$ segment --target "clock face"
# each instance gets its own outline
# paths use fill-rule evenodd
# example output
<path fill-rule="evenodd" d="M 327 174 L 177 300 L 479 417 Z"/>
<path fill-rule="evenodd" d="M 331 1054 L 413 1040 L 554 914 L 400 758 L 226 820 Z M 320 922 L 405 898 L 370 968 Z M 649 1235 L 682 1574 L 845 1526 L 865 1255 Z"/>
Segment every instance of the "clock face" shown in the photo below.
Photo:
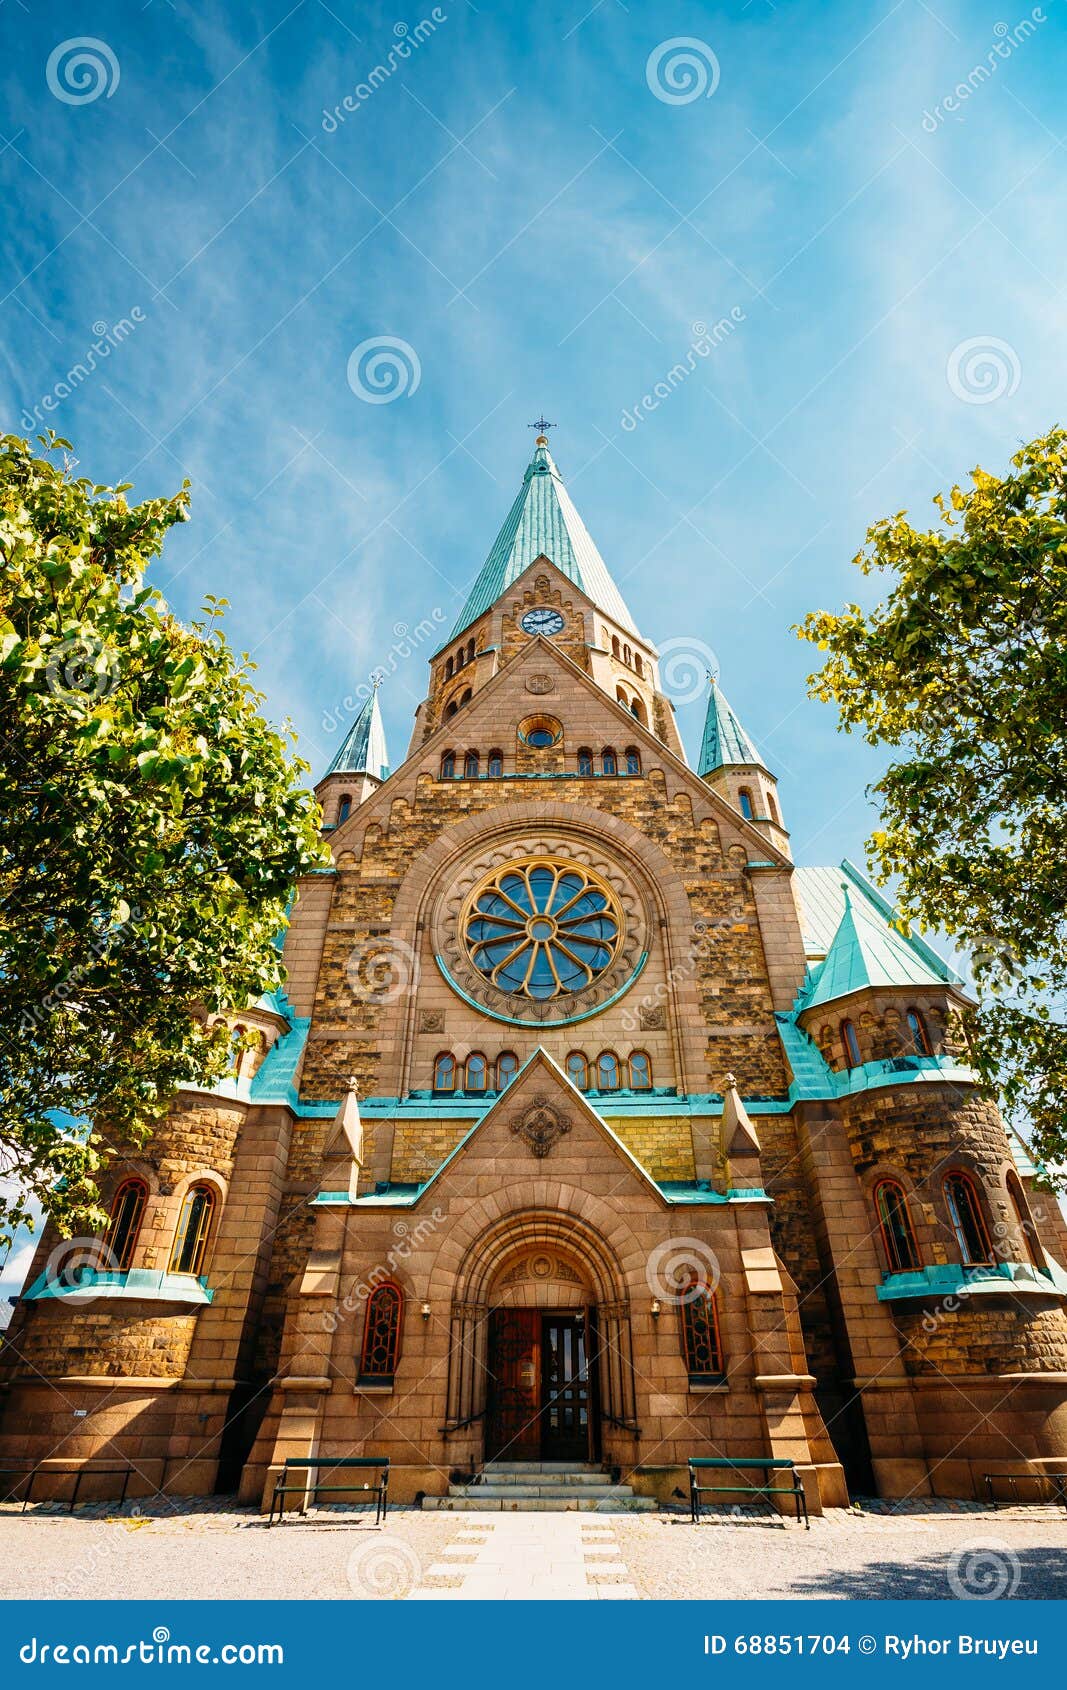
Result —
<path fill-rule="evenodd" d="M 528 634 L 535 635 L 539 634 L 548 637 L 557 635 L 564 628 L 564 618 L 557 610 L 549 608 L 541 608 L 528 611 L 522 618 L 521 626 Z"/>

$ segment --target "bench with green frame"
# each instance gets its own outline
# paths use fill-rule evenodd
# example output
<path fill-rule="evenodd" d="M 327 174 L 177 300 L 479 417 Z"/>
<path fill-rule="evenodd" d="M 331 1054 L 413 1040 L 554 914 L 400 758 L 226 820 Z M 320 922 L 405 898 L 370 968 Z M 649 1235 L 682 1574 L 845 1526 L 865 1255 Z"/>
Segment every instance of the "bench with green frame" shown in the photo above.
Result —
<path fill-rule="evenodd" d="M 797 1523 L 803 1518 L 805 1529 L 811 1530 L 803 1484 L 792 1458 L 705 1458 L 691 1457 L 688 1461 L 691 1518 L 692 1524 L 699 1524 L 701 1516 L 701 1496 L 708 1494 L 756 1494 L 771 1497 L 780 1495 L 793 1496 Z M 749 1470 L 762 1474 L 766 1481 L 775 1473 L 781 1473 L 790 1479 L 790 1484 L 758 1484 L 746 1481 L 732 1484 L 700 1484 L 697 1476 L 709 1470 L 716 1473 L 732 1472 L 740 1475 Z"/>
<path fill-rule="evenodd" d="M 368 1492 L 374 1495 L 376 1502 L 375 1524 L 381 1524 L 386 1515 L 389 1459 L 377 1457 L 337 1457 L 319 1455 L 307 1457 L 286 1457 L 283 1472 L 278 1476 L 272 1496 L 267 1524 L 268 1530 L 274 1522 L 274 1512 L 277 1505 L 279 1524 L 282 1519 L 285 1496 L 301 1495 L 300 1514 L 306 1515 L 309 1497 L 314 1498 L 321 1494 Z M 354 1481 L 340 1484 L 322 1482 L 318 1476 L 321 1471 L 331 1473 L 343 1469 L 376 1469 L 379 1475 L 376 1483 Z M 300 1483 L 289 1484 L 289 1480 L 305 1474 Z M 312 1470 L 316 1476 L 311 1480 Z"/>
<path fill-rule="evenodd" d="M 1020 1479 L 1027 1482 L 1052 1485 L 1055 1500 L 1067 1509 L 1067 1472 L 1054 1471 L 1046 1473 L 1032 1473 L 988 1472 L 983 1476 L 989 1502 L 995 1511 L 1003 1499 L 997 1497 L 994 1486 L 996 1480 L 1008 1481 L 1012 1494 L 1006 1505 L 1019 1504 L 1017 1484 Z M 1038 1503 L 1044 1499 L 1040 1498 L 1035 1499 Z"/>

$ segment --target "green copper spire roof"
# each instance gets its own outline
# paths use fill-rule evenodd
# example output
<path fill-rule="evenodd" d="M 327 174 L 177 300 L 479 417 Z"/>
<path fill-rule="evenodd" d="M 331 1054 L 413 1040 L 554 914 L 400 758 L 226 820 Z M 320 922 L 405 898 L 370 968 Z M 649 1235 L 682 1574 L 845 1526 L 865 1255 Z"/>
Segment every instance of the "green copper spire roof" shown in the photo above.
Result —
<path fill-rule="evenodd" d="M 384 731 L 378 700 L 379 681 L 375 679 L 370 697 L 364 703 L 325 774 L 344 773 L 367 774 L 384 781 L 388 775 L 388 756 Z"/>
<path fill-rule="evenodd" d="M 714 679 L 712 678 L 698 772 L 703 777 L 722 767 L 732 765 L 752 765 L 765 766 L 762 758 Z"/>
<path fill-rule="evenodd" d="M 808 994 L 800 1006 L 807 1010 L 870 987 L 896 987 L 918 985 L 944 985 L 947 967 L 937 972 L 909 939 L 895 929 L 855 884 L 842 883 L 843 911 L 823 962 L 817 968 Z"/>
<path fill-rule="evenodd" d="M 543 553 L 599 608 L 627 631 L 638 634 L 627 607 L 604 562 L 566 490 L 543 436 L 539 436 L 533 459 L 525 473 L 523 484 L 449 638 L 456 638 L 481 615 Z"/>

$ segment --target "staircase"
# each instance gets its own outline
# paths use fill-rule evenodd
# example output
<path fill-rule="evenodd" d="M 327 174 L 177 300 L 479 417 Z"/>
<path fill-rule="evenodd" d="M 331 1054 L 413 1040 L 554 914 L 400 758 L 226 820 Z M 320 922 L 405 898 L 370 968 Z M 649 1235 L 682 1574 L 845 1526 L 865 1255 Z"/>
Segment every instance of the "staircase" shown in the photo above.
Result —
<path fill-rule="evenodd" d="M 466 1511 L 575 1511 L 609 1513 L 653 1512 L 658 1506 L 653 1498 L 635 1495 L 630 1485 L 612 1484 L 609 1474 L 602 1468 L 587 1464 L 496 1461 L 487 1463 L 475 1482 L 450 1484 L 448 1495 L 423 1497 L 423 1510 Z"/>

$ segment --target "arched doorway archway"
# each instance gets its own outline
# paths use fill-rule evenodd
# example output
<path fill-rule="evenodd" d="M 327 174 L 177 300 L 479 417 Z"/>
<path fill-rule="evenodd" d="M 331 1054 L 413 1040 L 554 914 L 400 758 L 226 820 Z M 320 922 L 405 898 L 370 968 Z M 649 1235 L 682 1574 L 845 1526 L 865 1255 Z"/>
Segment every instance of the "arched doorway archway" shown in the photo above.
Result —
<path fill-rule="evenodd" d="M 528 1211 L 504 1218 L 470 1246 L 457 1278 L 451 1325 L 446 1433 L 480 1430 L 484 1458 L 549 1461 L 596 1460 L 602 1453 L 602 1429 L 608 1427 L 637 1435 L 629 1304 L 615 1257 L 603 1239 L 573 1215 L 558 1211 Z"/>

